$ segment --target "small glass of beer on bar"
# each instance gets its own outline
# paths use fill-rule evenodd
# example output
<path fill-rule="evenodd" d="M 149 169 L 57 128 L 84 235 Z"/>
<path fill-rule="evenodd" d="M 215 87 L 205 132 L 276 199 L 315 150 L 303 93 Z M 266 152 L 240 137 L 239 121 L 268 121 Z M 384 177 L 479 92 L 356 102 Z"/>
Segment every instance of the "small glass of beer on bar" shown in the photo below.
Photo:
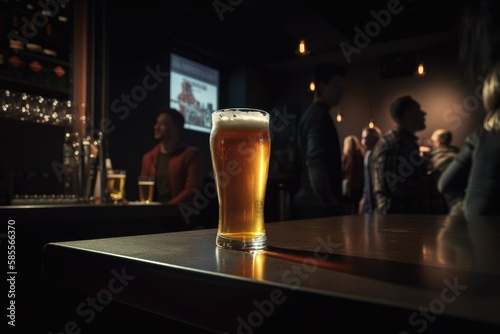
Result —
<path fill-rule="evenodd" d="M 270 114 L 265 111 L 247 108 L 232 108 L 218 110 L 212 113 L 212 127 L 210 137 L 210 148 L 219 205 L 219 213 L 218 230 L 216 241 L 218 247 L 247 251 L 262 250 L 267 247 L 267 239 L 264 220 L 264 205 L 268 174 L 271 144 L 269 125 Z"/>
<path fill-rule="evenodd" d="M 154 177 L 150 176 L 139 176 L 138 178 L 139 196 L 139 201 L 143 203 L 149 204 L 153 201 L 154 185 Z"/>
<path fill-rule="evenodd" d="M 112 199 L 114 204 L 118 204 L 123 202 L 124 198 L 125 187 L 126 175 L 126 171 L 118 169 L 110 169 L 107 173 L 107 182 L 109 194 L 110 198 Z"/>

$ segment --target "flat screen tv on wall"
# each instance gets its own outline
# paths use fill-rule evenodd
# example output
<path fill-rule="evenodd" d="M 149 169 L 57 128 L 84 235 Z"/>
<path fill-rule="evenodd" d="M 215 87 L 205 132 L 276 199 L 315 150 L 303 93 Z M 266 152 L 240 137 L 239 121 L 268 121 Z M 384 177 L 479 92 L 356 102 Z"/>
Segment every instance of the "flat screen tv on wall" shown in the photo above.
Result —
<path fill-rule="evenodd" d="M 220 72 L 216 69 L 176 54 L 172 53 L 170 60 L 170 107 L 175 109 L 182 113 L 185 119 L 185 128 L 191 130 L 209 133 L 211 129 L 211 113 L 218 109 L 219 81 Z"/>

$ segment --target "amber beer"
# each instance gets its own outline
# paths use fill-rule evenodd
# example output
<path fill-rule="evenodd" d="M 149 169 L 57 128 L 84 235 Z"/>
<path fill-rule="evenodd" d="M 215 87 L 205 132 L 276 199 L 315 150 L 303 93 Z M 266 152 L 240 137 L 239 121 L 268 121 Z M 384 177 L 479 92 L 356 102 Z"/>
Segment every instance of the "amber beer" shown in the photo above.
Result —
<path fill-rule="evenodd" d="M 115 204 L 124 199 L 124 193 L 126 176 L 126 172 L 123 170 L 114 170 L 107 173 L 107 182 L 109 194 L 110 198 L 114 201 Z"/>
<path fill-rule="evenodd" d="M 264 205 L 271 146 L 269 127 L 269 114 L 265 111 L 254 109 L 223 109 L 212 113 L 212 128 L 210 138 L 211 155 L 216 183 L 219 205 L 219 220 L 216 244 L 220 247 L 244 250 L 255 250 L 267 248 L 267 240 L 264 222 Z"/>
<path fill-rule="evenodd" d="M 147 204 L 152 202 L 153 198 L 154 186 L 154 179 L 155 178 L 151 177 L 140 176 L 138 180 L 139 194 L 139 201 Z"/>

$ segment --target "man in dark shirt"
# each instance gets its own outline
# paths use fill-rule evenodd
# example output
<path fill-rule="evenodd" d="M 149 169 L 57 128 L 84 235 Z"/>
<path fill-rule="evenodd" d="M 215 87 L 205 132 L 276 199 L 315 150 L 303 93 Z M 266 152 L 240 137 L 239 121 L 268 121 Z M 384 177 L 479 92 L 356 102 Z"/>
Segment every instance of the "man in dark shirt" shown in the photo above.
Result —
<path fill-rule="evenodd" d="M 342 185 L 341 152 L 338 134 L 330 112 L 333 107 L 337 106 L 343 94 L 343 82 L 344 69 L 332 63 L 320 63 L 314 70 L 315 93 L 312 103 L 303 114 L 299 123 L 297 137 L 298 151 L 298 159 L 300 166 L 299 186 L 295 194 L 293 202 L 293 216 L 298 219 L 332 216 L 342 214 Z"/>
<path fill-rule="evenodd" d="M 396 122 L 396 127 L 385 134 L 376 145 L 372 155 L 372 169 L 373 187 L 377 202 L 376 213 L 385 214 L 391 213 L 410 214 L 429 214 L 446 213 L 444 200 L 437 191 L 435 181 L 430 174 L 428 159 L 419 151 L 418 138 L 415 133 L 425 129 L 425 113 L 421 108 L 420 104 L 410 96 L 402 96 L 394 101 L 389 108 L 392 119 Z"/>

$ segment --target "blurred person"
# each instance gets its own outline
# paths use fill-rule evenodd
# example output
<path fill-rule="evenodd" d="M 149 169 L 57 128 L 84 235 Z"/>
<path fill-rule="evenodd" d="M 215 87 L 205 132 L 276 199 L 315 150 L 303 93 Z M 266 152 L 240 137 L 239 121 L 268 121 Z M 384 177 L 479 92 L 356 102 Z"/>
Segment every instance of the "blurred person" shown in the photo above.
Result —
<path fill-rule="evenodd" d="M 365 150 L 365 153 L 363 159 L 363 174 L 364 176 L 363 193 L 359 203 L 358 212 L 360 214 L 370 214 L 374 213 L 376 206 L 376 199 L 373 190 L 373 184 L 371 170 L 372 152 L 375 146 L 382 136 L 381 129 L 375 126 L 372 128 L 368 126 L 362 129 L 361 142 Z"/>
<path fill-rule="evenodd" d="M 154 126 L 154 137 L 158 142 L 151 151 L 144 154 L 142 158 L 141 173 L 142 176 L 155 176 L 155 191 L 153 200 L 174 205 L 192 201 L 194 194 L 193 190 L 202 188 L 205 177 L 202 154 L 198 148 L 187 145 L 180 140 L 180 134 L 184 126 L 184 117 L 175 109 L 169 108 L 160 112 Z"/>
<path fill-rule="evenodd" d="M 363 170 L 363 159 L 365 151 L 359 139 L 354 135 L 349 135 L 344 138 L 342 157 L 343 187 L 343 194 L 348 206 L 348 214 L 357 214 L 359 203 L 362 196 L 364 179 Z"/>
<path fill-rule="evenodd" d="M 496 188 L 494 184 L 490 184 L 495 178 L 489 159 L 493 159 L 491 163 L 495 165 L 497 149 L 494 153 L 496 145 L 493 138 L 497 132 L 494 125 L 495 114 L 499 115 L 494 101 L 498 98 L 497 91 L 498 80 L 496 72 L 500 58 L 500 1 L 494 0 L 469 0 L 465 5 L 462 18 L 459 51 L 459 56 L 466 76 L 471 79 L 483 81 L 486 74 L 488 83 L 484 82 L 482 93 L 486 116 L 482 124 L 478 126 L 474 132 L 469 135 L 457 156 L 438 180 L 438 187 L 447 197 L 452 193 L 464 193 L 464 200 L 456 206 L 456 214 L 465 214 L 469 216 L 487 215 L 495 211 L 493 202 L 495 202 L 492 187 Z M 481 176 L 477 173 L 490 171 L 481 184 Z M 473 195 L 481 191 L 480 198 L 474 200 Z M 492 154 L 488 159 L 486 152 Z M 485 188 L 480 190 L 482 184 Z"/>
<path fill-rule="evenodd" d="M 343 214 L 342 201 L 342 180 L 341 149 L 337 130 L 330 113 L 331 109 L 339 104 L 344 91 L 344 69 L 333 63 L 319 63 L 313 71 L 315 88 L 313 101 L 302 115 L 298 125 L 297 140 L 297 152 L 296 163 L 300 168 L 298 175 L 299 183 L 293 199 L 292 217 L 301 219 L 339 215 Z"/>
<path fill-rule="evenodd" d="M 390 104 L 390 115 L 396 124 L 395 128 L 385 133 L 376 145 L 372 154 L 372 167 L 373 189 L 377 202 L 376 213 L 383 214 L 397 213 L 402 214 L 430 214 L 445 213 L 447 209 L 441 194 L 437 191 L 436 184 L 429 172 L 429 163 L 425 155 L 420 153 L 418 139 L 415 133 L 426 129 L 425 120 L 426 112 L 422 110 L 420 104 L 407 94 L 396 99 Z"/>
<path fill-rule="evenodd" d="M 444 129 L 438 129 L 431 134 L 430 141 L 430 149 L 428 153 L 430 165 L 430 171 L 436 183 L 443 172 L 456 156 L 459 150 L 458 147 L 451 145 L 453 137 L 451 131 Z M 464 196 L 464 191 L 457 191 L 457 192 L 445 194 L 443 195 L 450 213 L 455 214 L 456 208 L 460 206 L 460 203 Z"/>
<path fill-rule="evenodd" d="M 451 162 L 458 152 L 458 147 L 451 145 L 453 136 L 450 130 L 444 129 L 439 129 L 434 131 L 430 138 L 431 147 L 429 153 L 430 162 L 430 166 L 431 170 L 441 173 L 445 170 L 447 165 Z"/>
<path fill-rule="evenodd" d="M 500 215 L 500 101 L 500 61 L 498 61 L 490 71 L 485 80 L 482 92 L 483 102 L 486 113 L 483 123 L 476 128 L 466 139 L 465 143 L 456 157 L 443 172 L 438 181 L 438 189 L 445 195 L 461 192 L 465 194 L 463 202 L 463 214 L 468 217 L 487 215 Z"/>

